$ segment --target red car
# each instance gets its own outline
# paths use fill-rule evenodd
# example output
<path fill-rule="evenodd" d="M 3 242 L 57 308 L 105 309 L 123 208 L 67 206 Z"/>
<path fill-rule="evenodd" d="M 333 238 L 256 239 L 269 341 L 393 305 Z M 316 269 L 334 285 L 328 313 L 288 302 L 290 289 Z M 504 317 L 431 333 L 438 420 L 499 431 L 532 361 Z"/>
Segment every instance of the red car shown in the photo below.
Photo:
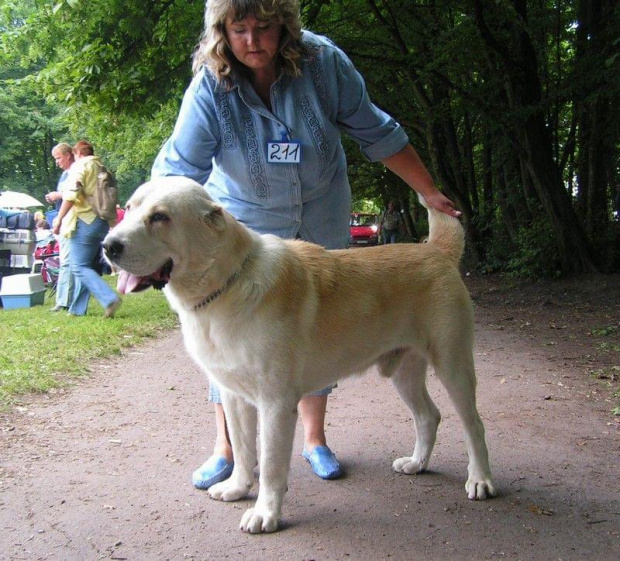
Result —
<path fill-rule="evenodd" d="M 351 213 L 350 218 L 350 229 L 349 246 L 355 246 L 378 245 L 378 232 L 379 228 L 378 224 L 379 218 L 377 214 L 367 213 Z"/>

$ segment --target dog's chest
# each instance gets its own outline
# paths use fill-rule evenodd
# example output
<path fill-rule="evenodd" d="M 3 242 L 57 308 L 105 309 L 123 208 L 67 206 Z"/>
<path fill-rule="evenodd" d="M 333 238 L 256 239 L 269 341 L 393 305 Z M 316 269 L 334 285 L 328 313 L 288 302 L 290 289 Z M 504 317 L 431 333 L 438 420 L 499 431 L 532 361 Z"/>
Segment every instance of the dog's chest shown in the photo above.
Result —
<path fill-rule="evenodd" d="M 190 317 L 181 318 L 184 341 L 189 354 L 206 373 L 221 384 L 229 388 L 240 392 L 253 391 L 261 372 L 266 367 L 264 359 L 255 347 L 250 330 L 241 323 L 223 323 L 209 320 L 203 315 L 195 314 Z"/>

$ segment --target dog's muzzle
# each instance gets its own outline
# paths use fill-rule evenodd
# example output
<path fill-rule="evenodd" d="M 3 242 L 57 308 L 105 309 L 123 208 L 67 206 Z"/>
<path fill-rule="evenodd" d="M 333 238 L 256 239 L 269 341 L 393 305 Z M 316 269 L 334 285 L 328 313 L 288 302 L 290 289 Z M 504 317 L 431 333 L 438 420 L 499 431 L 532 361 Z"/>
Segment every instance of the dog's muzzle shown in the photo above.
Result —
<path fill-rule="evenodd" d="M 121 257 L 124 250 L 124 245 L 120 242 L 116 240 L 111 240 L 104 243 L 103 246 L 106 257 L 111 261 L 115 263 Z"/>
<path fill-rule="evenodd" d="M 173 266 L 171 258 L 149 275 L 140 276 L 132 274 L 124 270 L 121 270 L 117 283 L 117 288 L 121 293 L 126 294 L 130 292 L 137 292 L 152 286 L 157 289 L 162 289 L 169 281 Z M 103 248 L 106 258 L 115 265 L 123 269 L 120 261 L 125 251 L 125 246 L 120 240 L 112 239 L 103 242 Z"/>

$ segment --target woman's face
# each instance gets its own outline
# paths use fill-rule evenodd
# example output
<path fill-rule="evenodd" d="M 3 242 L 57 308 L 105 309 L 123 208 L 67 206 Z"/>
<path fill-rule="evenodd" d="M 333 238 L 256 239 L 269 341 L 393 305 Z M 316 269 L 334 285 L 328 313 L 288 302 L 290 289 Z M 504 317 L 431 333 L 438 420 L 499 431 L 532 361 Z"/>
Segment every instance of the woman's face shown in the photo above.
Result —
<path fill-rule="evenodd" d="M 248 16 L 241 20 L 234 21 L 229 16 L 226 20 L 225 29 L 228 43 L 235 57 L 243 64 L 254 72 L 259 71 L 275 69 L 276 59 L 278 52 L 283 25 L 263 20 L 259 20 L 252 16 Z"/>

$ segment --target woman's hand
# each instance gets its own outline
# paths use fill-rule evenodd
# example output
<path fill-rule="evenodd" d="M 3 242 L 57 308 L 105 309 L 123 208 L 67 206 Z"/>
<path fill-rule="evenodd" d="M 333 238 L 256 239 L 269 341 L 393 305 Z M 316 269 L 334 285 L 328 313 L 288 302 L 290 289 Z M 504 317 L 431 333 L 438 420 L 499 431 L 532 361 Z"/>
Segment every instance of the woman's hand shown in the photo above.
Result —
<path fill-rule="evenodd" d="M 438 190 L 436 188 L 434 191 L 424 197 L 428 205 L 434 209 L 454 217 L 459 217 L 463 213 L 456 209 L 454 203 Z"/>
<path fill-rule="evenodd" d="M 422 162 L 414 148 L 409 144 L 399 152 L 381 161 L 385 166 L 404 180 L 411 188 L 424 197 L 430 207 L 439 211 L 458 218 L 462 213 L 455 209 L 454 203 L 439 191 L 436 187 L 428 171 Z"/>

